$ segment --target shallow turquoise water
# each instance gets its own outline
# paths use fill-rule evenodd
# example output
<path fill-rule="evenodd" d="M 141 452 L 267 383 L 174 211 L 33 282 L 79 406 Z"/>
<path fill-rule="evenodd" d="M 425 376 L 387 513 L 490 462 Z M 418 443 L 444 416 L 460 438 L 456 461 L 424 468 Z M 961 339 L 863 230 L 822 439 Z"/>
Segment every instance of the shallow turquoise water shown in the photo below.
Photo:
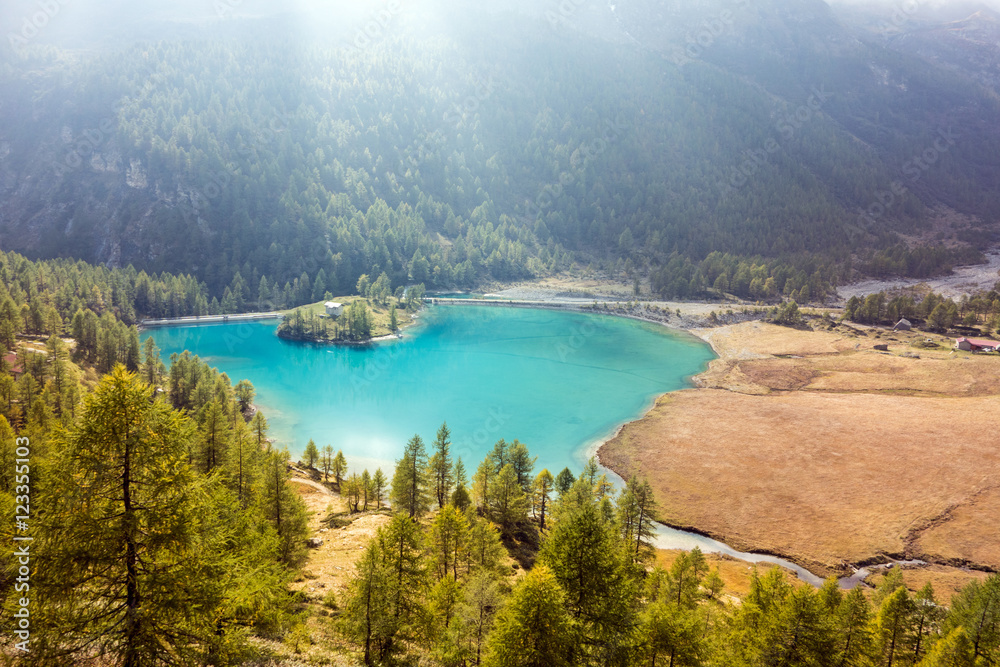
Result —
<path fill-rule="evenodd" d="M 692 337 L 671 332 L 658 325 L 607 316 L 547 310 L 493 307 L 437 306 L 422 312 L 423 325 L 410 331 L 405 339 L 366 347 L 321 346 L 283 341 L 275 336 L 275 321 L 159 328 L 150 331 L 165 356 L 187 349 L 228 374 L 233 382 L 248 378 L 258 390 L 256 401 L 271 422 L 271 435 L 297 456 L 310 438 L 342 450 L 353 468 L 392 464 L 414 432 L 429 442 L 445 419 L 452 431 L 453 453 L 464 458 L 469 475 L 498 438 L 522 440 L 538 458 L 536 471 L 547 466 L 554 474 L 566 466 L 579 471 L 591 445 L 612 434 L 619 425 L 640 416 L 658 394 L 687 386 L 687 378 L 701 371 L 713 356 L 709 348 Z"/>

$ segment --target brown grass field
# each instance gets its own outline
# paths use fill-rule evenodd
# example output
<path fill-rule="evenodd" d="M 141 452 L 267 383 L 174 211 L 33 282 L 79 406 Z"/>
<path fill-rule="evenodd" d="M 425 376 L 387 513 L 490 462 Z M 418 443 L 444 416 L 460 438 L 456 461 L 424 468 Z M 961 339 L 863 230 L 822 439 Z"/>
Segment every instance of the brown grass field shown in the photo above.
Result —
<path fill-rule="evenodd" d="M 898 334 L 838 326 L 820 331 L 803 331 L 759 323 L 748 323 L 698 332 L 721 355 L 696 382 L 700 388 L 664 395 L 645 418 L 628 425 L 599 451 L 602 462 L 623 476 L 646 475 L 654 486 L 660 506 L 660 518 L 674 526 L 696 528 L 739 548 L 781 554 L 820 574 L 844 573 L 853 565 L 893 557 L 917 558 L 945 565 L 1000 569 L 1000 437 L 1000 357 L 972 355 L 949 350 L 950 339 L 935 338 L 940 345 L 927 349 L 927 333 Z M 889 353 L 872 350 L 878 343 L 889 345 Z"/>

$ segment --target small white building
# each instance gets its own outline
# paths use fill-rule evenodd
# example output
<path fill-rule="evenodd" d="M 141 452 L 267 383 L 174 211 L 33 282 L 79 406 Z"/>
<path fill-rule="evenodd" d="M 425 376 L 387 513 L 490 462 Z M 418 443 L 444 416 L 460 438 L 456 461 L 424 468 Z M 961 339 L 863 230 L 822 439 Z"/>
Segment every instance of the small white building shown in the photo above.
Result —
<path fill-rule="evenodd" d="M 324 304 L 326 313 L 327 316 L 336 318 L 342 314 L 343 310 L 343 304 L 336 302 L 329 301 Z"/>

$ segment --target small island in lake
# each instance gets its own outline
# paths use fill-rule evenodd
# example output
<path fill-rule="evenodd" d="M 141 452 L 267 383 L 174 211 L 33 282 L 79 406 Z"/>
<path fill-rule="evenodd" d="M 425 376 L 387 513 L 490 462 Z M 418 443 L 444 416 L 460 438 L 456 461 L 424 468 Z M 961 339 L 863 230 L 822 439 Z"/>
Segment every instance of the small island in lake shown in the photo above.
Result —
<path fill-rule="evenodd" d="M 423 304 L 424 288 L 422 284 L 404 290 L 400 287 L 393 296 L 386 290 L 375 289 L 379 281 L 367 286 L 359 281 L 359 296 L 331 297 L 323 301 L 286 311 L 277 331 L 279 337 L 289 340 L 324 343 L 358 344 L 394 335 L 414 322 L 416 313 Z"/>

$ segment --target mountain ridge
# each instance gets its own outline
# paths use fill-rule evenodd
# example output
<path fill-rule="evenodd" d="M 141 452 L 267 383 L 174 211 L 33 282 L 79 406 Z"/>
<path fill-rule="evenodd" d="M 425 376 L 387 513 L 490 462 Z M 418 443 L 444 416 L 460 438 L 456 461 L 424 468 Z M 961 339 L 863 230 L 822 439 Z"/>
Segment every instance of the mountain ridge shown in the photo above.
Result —
<path fill-rule="evenodd" d="M 1000 180 L 1000 112 L 994 95 L 972 76 L 949 79 L 948 69 L 848 28 L 825 3 L 708 3 L 658 42 L 682 4 L 627 1 L 612 10 L 635 40 L 648 39 L 655 49 L 615 36 L 599 38 L 585 11 L 613 13 L 604 3 L 562 4 L 580 11 L 553 19 L 533 4 L 535 20 L 526 23 L 524 3 L 504 3 L 488 24 L 458 10 L 443 22 L 421 2 L 396 14 L 377 4 L 353 33 L 347 23 L 331 42 L 295 45 L 274 34 L 270 40 L 178 41 L 75 54 L 37 49 L 5 59 L 0 139 L 0 244 L 36 256 L 67 256 L 157 270 L 194 271 L 219 292 L 238 270 L 281 283 L 301 279 L 294 257 L 316 255 L 305 274 L 313 281 L 319 268 L 346 287 L 362 273 L 387 272 L 396 284 L 424 276 L 421 258 L 443 286 L 533 276 L 583 261 L 620 267 L 627 258 L 645 271 L 663 271 L 681 257 L 668 282 L 699 285 L 693 266 L 715 251 L 790 265 L 811 275 L 820 265 L 832 283 L 862 272 L 931 273 L 974 258 L 992 240 L 1000 204 L 988 184 Z M 960 126 L 955 141 L 920 163 L 938 136 Z M 982 229 L 943 225 L 942 205 Z M 918 236 L 931 246 L 922 260 L 907 259 Z M 617 135 L 603 136 L 607 122 L 625 127 Z M 115 125 L 99 136 L 92 133 L 109 117 Z"/>

